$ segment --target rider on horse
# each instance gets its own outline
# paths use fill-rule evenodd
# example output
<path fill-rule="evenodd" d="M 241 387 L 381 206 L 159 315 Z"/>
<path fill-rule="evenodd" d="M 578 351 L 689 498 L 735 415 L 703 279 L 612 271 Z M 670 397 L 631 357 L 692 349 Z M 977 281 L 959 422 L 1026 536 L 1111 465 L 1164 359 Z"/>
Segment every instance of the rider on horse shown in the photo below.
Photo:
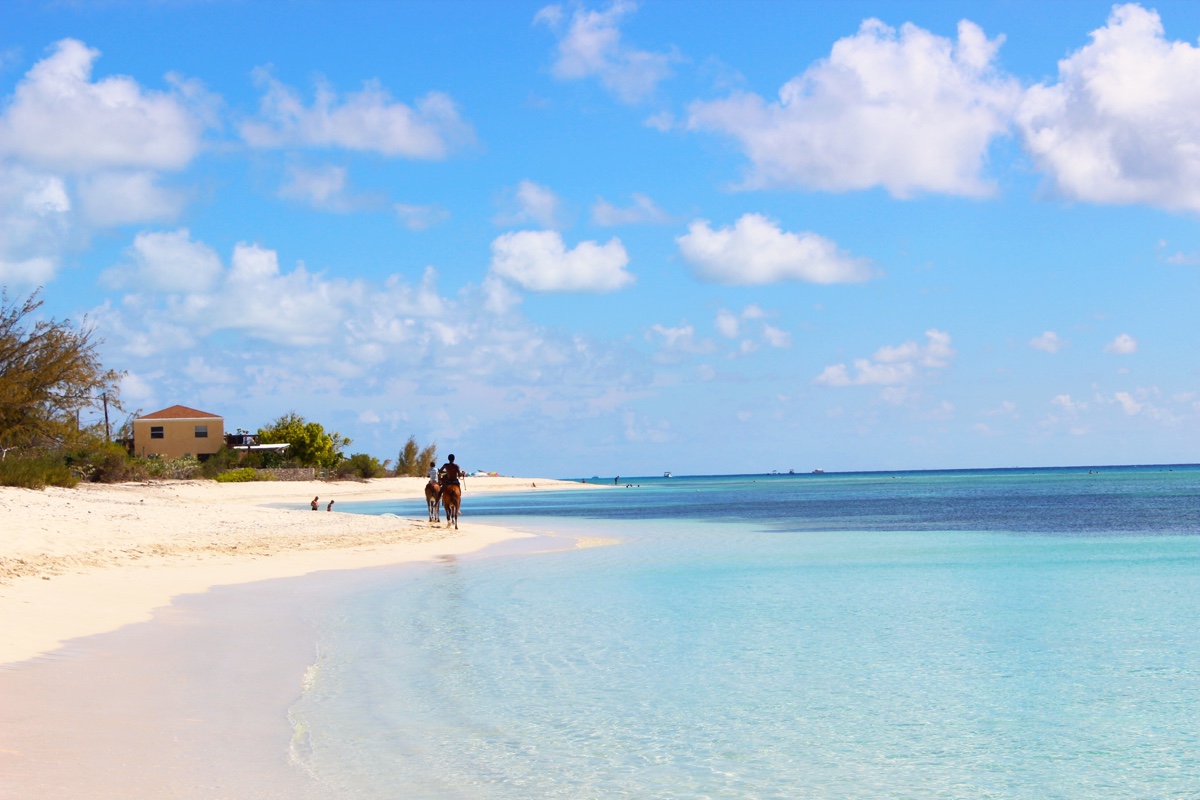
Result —
<path fill-rule="evenodd" d="M 428 482 L 427 486 L 432 487 L 435 492 L 440 496 L 439 471 L 435 461 L 431 461 L 427 472 Z"/>
<path fill-rule="evenodd" d="M 442 487 L 449 485 L 460 486 L 460 479 L 463 475 L 461 468 L 456 464 L 454 454 L 448 455 L 448 462 L 444 464 L 438 474 Z"/>

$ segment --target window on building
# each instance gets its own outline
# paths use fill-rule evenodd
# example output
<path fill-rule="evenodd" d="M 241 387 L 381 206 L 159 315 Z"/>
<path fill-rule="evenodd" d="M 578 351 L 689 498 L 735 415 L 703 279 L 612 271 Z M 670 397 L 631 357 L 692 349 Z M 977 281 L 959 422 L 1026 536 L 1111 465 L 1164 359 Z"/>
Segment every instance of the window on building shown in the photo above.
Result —
<path fill-rule="evenodd" d="M 164 439 L 164 426 L 151 426 L 150 431 L 150 439 Z"/>
<path fill-rule="evenodd" d="M 195 425 L 195 438 L 208 438 L 208 425 Z"/>

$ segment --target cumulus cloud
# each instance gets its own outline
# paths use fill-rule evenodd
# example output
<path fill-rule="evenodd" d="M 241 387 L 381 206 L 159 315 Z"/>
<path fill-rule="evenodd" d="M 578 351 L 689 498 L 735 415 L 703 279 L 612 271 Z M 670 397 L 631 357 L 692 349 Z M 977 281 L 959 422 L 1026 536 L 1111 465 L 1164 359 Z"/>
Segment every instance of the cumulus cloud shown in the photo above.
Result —
<path fill-rule="evenodd" d="M 1027 150 L 1063 196 L 1098 203 L 1144 203 L 1171 209 L 1200 210 L 1200 48 L 1183 41 L 1167 41 L 1159 14 L 1135 4 L 1115 5 L 1105 27 L 1091 33 L 1091 42 L 1058 63 L 1058 83 L 1034 85 L 1026 93 L 1016 118 Z"/>
<path fill-rule="evenodd" d="M 724 308 L 718 309 L 714 323 L 718 333 L 725 338 L 732 339 L 743 337 L 738 350 L 744 355 L 758 350 L 759 343 L 750 337 L 757 333 L 763 342 L 773 347 L 782 348 L 791 346 L 791 334 L 768 324 L 764 321 L 769 314 L 756 304 L 748 304 L 739 314 Z"/>
<path fill-rule="evenodd" d="M 350 211 L 351 203 L 347 194 L 347 168 L 333 165 L 326 165 L 311 167 L 292 165 L 287 169 L 287 179 L 278 192 L 280 197 L 304 203 L 319 209 L 334 211 Z"/>
<path fill-rule="evenodd" d="M 633 205 L 625 207 L 616 207 L 603 198 L 598 198 L 592 209 L 592 219 L 595 224 L 603 226 L 611 226 L 648 223 L 664 223 L 669 221 L 669 216 L 656 205 L 651 198 L 643 194 L 636 193 L 632 195 Z"/>
<path fill-rule="evenodd" d="M 92 81 L 92 67 L 100 52 L 75 39 L 63 39 L 55 44 L 50 55 L 38 63 L 21 80 L 0 119 L 0 152 L 39 167 L 70 172 L 85 172 L 115 168 L 122 169 L 180 170 L 191 162 L 201 147 L 201 138 L 209 120 L 206 96 L 196 87 L 169 75 L 172 90 L 164 92 L 146 90 L 129 77 L 114 76 Z"/>
<path fill-rule="evenodd" d="M 580 6 L 574 9 L 568 22 L 566 13 L 561 5 L 546 6 L 535 15 L 534 22 L 548 26 L 558 37 L 557 56 L 551 69 L 553 75 L 560 80 L 573 80 L 595 77 L 608 90 L 626 103 L 637 103 L 652 94 L 659 82 L 670 75 L 670 65 L 677 57 L 668 53 L 656 53 L 633 48 L 623 42 L 619 25 L 622 18 L 636 9 L 636 3 L 616 0 L 605 11 L 593 11 Z"/>
<path fill-rule="evenodd" d="M 1137 351 L 1138 345 L 1136 339 L 1128 334 L 1124 333 L 1119 335 L 1111 342 L 1104 346 L 1104 351 L 1110 353 L 1125 355 L 1131 354 Z"/>
<path fill-rule="evenodd" d="M 80 178 L 77 189 L 82 210 L 87 221 L 94 226 L 106 227 L 143 222 L 172 220 L 178 217 L 186 205 L 187 197 L 184 192 L 159 185 L 159 176 L 155 173 L 143 171 L 125 172 L 108 171 Z"/>
<path fill-rule="evenodd" d="M 1114 399 L 1121 407 L 1125 414 L 1132 416 L 1137 414 L 1143 410 L 1143 404 L 1134 399 L 1129 393 L 1124 391 L 1114 393 Z"/>
<path fill-rule="evenodd" d="M 828 366 L 815 379 L 816 383 L 834 387 L 873 385 L 892 387 L 902 386 L 911 382 L 919 376 L 921 367 L 931 370 L 947 368 L 956 353 L 952 347 L 950 334 L 934 329 L 925 331 L 926 344 L 910 341 L 897 346 L 883 346 L 869 359 L 864 358 L 853 361 L 853 371 L 843 363 Z"/>
<path fill-rule="evenodd" d="M 530 180 L 522 180 L 505 200 L 506 208 L 494 218 L 495 224 L 504 226 L 519 225 L 532 223 L 542 227 L 555 228 L 560 226 L 560 200 L 553 190 Z"/>
<path fill-rule="evenodd" d="M 72 205 L 64 181 L 59 177 L 16 166 L 7 167 L 0 163 L 0 283 L 12 285 L 36 285 L 49 281 L 57 270 L 64 241 L 69 234 Z"/>
<path fill-rule="evenodd" d="M 592 241 L 584 241 L 571 250 L 567 249 L 560 234 L 555 231 L 520 231 L 502 235 L 493 241 L 490 272 L 531 291 L 548 292 L 612 292 L 632 284 L 636 278 L 624 269 L 630 259 L 619 239 L 615 238 L 602 245 Z"/>
<path fill-rule="evenodd" d="M 956 42 L 907 23 L 897 31 L 874 18 L 863 22 L 857 34 L 835 42 L 831 54 L 782 86 L 777 101 L 768 101 L 754 93 L 741 93 L 711 102 L 696 101 L 689 107 L 688 128 L 726 134 L 738 142 L 752 164 L 743 184 L 747 189 L 780 186 L 836 191 L 859 190 L 878 186 L 901 198 L 925 192 L 972 196 L 988 196 L 994 189 L 983 173 L 990 142 L 1006 133 L 1021 94 L 1019 84 L 993 67 L 1003 36 L 989 40 L 975 23 L 960 21 Z"/>
<path fill-rule="evenodd" d="M 170 232 L 145 232 L 138 234 L 126 254 L 127 262 L 106 271 L 101 276 L 102 282 L 111 287 L 126 288 L 136 291 L 189 292 L 204 292 L 211 288 L 223 271 L 221 259 L 213 249 L 201 242 L 192 241 L 189 230 L 185 228 Z"/>
<path fill-rule="evenodd" d="M 684 258 L 698 277 L 706 281 L 735 285 L 760 285 L 789 280 L 797 280 L 821 284 L 862 282 L 872 277 L 869 263 L 864 259 L 851 257 L 830 240 L 810 232 L 794 233 L 781 230 L 776 223 L 759 214 L 750 213 L 743 216 L 732 226 L 714 230 L 707 220 L 697 220 L 690 225 L 688 233 L 676 239 Z"/>
<path fill-rule="evenodd" d="M 394 100 L 378 81 L 367 81 L 361 90 L 341 96 L 325 82 L 318 84 L 312 106 L 306 105 L 297 91 L 274 78 L 265 69 L 256 71 L 256 79 L 266 89 L 256 118 L 245 120 L 240 127 L 243 138 L 255 147 L 303 147 L 336 148 L 377 153 L 385 156 L 424 159 L 442 159 L 453 149 L 474 141 L 473 129 L 461 117 L 457 106 L 449 96 L 440 92 L 430 92 L 411 105 Z"/>
<path fill-rule="evenodd" d="M 1066 346 L 1067 342 L 1059 337 L 1054 331 L 1046 331 L 1030 340 L 1029 345 L 1034 349 L 1049 353 L 1056 353 L 1061 349 Z"/>

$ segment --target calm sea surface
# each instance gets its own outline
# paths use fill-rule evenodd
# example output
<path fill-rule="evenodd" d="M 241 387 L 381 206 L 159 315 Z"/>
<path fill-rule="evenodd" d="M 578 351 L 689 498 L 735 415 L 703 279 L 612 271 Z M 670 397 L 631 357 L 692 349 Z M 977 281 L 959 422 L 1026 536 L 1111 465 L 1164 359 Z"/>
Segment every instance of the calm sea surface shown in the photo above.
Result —
<path fill-rule="evenodd" d="M 467 482 L 463 517 L 615 541 L 611 546 L 440 563 L 340 600 L 322 623 L 321 654 L 303 698 L 292 709 L 296 760 L 335 797 L 368 798 L 1200 798 L 1200 467 L 1178 466 L 877 474 L 621 479 L 634 488 L 476 497 Z M 424 515 L 422 504 L 359 504 L 357 512 Z"/>

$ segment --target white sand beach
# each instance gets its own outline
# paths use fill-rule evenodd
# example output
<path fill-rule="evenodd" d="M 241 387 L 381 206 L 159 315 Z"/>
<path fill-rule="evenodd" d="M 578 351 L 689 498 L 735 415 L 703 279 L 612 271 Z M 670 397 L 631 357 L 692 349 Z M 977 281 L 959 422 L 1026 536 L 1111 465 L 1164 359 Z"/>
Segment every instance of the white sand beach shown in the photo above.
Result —
<path fill-rule="evenodd" d="M 473 477 L 465 483 L 464 514 L 458 531 L 431 525 L 424 519 L 397 519 L 337 512 L 337 502 L 423 498 L 424 478 L 389 478 L 367 481 L 218 483 L 211 481 L 167 481 L 114 485 L 83 484 L 73 489 L 50 488 L 40 491 L 0 487 L 0 665 L 20 662 L 52 651 L 70 639 L 112 630 L 145 619 L 173 598 L 217 586 L 308 574 L 317 571 L 395 564 L 475 551 L 494 543 L 527 535 L 505 528 L 470 521 L 470 496 L 481 493 L 596 488 L 591 485 L 537 478 Z M 314 513 L 307 506 L 314 496 L 320 498 L 320 510 Z M 325 511 L 329 500 L 335 500 L 334 514 Z M 290 504 L 292 508 L 266 507 L 271 504 Z"/>

